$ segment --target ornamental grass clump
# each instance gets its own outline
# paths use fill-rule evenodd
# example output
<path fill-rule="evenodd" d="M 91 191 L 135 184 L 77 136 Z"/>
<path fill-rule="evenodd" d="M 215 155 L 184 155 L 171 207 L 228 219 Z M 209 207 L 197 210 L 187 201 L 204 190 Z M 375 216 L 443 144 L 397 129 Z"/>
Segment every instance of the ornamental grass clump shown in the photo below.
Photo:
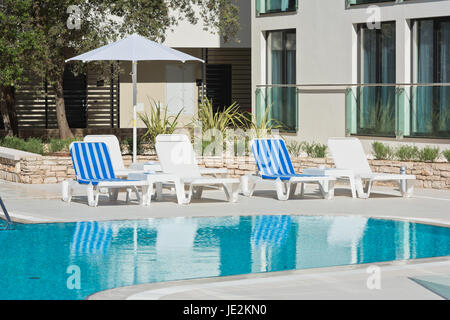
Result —
<path fill-rule="evenodd" d="M 443 151 L 442 153 L 444 157 L 445 157 L 448 162 L 450 162 L 450 149 Z"/>
<path fill-rule="evenodd" d="M 372 145 L 373 153 L 375 160 L 392 160 L 394 157 L 394 150 L 388 145 L 384 144 L 380 142 L 373 142 Z"/>
<path fill-rule="evenodd" d="M 419 161 L 426 162 L 435 162 L 440 155 L 440 151 L 439 147 L 431 147 L 427 146 L 420 150 L 418 155 Z"/>
<path fill-rule="evenodd" d="M 308 156 L 308 157 L 315 158 L 324 158 L 326 157 L 327 145 L 314 142 L 311 143 L 305 142 L 303 144 L 303 151 L 305 151 Z"/>
<path fill-rule="evenodd" d="M 405 161 L 417 161 L 419 158 L 419 148 L 416 146 L 405 145 L 398 147 L 395 151 L 395 156 L 398 160 Z"/>

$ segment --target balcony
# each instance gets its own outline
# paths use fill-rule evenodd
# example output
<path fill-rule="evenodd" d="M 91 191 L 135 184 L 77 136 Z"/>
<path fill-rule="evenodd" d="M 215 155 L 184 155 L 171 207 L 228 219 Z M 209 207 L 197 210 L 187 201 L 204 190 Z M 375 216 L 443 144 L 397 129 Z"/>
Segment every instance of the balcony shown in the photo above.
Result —
<path fill-rule="evenodd" d="M 258 16 L 260 15 L 272 13 L 294 12 L 297 10 L 298 6 L 298 0 L 256 0 L 256 12 Z"/>
<path fill-rule="evenodd" d="M 297 89 L 295 86 L 277 85 L 271 86 L 259 86 L 256 92 L 256 119 L 258 124 L 262 122 L 262 121 L 274 124 L 278 127 L 280 131 L 287 132 L 296 132 L 298 129 L 298 98 Z"/>
<path fill-rule="evenodd" d="M 317 94 L 322 94 L 324 88 L 336 95 L 340 92 L 345 96 L 345 117 L 346 135 L 352 135 L 382 137 L 395 137 L 400 139 L 404 137 L 444 139 L 450 139 L 450 83 L 437 83 L 421 84 L 416 83 L 412 84 L 333 84 L 311 85 L 258 85 L 256 91 L 256 118 L 258 122 L 265 121 L 270 121 L 280 125 L 280 131 L 289 132 L 299 132 L 299 111 L 302 92 L 310 94 L 317 90 Z M 321 114 L 320 104 L 317 108 L 317 115 Z"/>

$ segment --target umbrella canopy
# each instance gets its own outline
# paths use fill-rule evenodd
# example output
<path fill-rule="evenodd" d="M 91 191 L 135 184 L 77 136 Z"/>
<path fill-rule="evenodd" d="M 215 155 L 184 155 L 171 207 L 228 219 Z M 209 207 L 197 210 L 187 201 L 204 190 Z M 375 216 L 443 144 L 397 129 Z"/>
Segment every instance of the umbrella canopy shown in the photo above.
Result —
<path fill-rule="evenodd" d="M 202 60 L 179 51 L 155 42 L 138 35 L 132 35 L 125 38 L 101 47 L 77 56 L 66 60 L 66 62 L 76 60 L 80 60 L 84 62 L 104 60 L 135 61 L 178 61 L 182 62 L 191 61 L 195 61 L 204 62 Z"/>
<path fill-rule="evenodd" d="M 66 60 L 66 62 L 78 60 L 84 62 L 95 61 L 132 61 L 133 97 L 133 162 L 136 162 L 137 150 L 137 135 L 136 118 L 137 114 L 136 110 L 137 102 L 137 61 L 178 61 L 183 63 L 187 61 L 196 61 L 204 63 L 204 61 L 200 59 L 155 42 L 138 35 L 132 35 L 125 38 Z"/>

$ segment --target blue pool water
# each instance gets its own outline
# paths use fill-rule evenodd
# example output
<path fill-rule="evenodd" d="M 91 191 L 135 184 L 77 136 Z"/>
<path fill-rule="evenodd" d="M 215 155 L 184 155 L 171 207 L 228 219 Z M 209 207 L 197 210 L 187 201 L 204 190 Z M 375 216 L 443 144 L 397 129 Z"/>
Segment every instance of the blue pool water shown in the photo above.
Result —
<path fill-rule="evenodd" d="M 151 219 L 142 221 L 124 221 L 29 225 L 16 225 L 13 231 L 0 231 L 0 299 L 82 299 L 97 291 L 128 285 L 174 280 L 344 265 L 443 256 L 450 256 L 450 229 L 446 228 L 405 222 L 350 217 L 284 216 L 258 216 L 251 217 Z"/>

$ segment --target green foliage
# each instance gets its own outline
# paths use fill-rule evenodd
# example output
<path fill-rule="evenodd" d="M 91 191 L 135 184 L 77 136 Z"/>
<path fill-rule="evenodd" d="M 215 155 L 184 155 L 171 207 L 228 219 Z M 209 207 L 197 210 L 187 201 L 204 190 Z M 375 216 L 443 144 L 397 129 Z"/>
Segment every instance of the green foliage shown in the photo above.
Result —
<path fill-rule="evenodd" d="M 121 141 L 121 144 L 125 144 L 126 145 L 128 150 L 128 154 L 132 154 L 133 150 L 133 137 L 127 137 Z M 142 140 L 140 136 L 137 136 L 137 155 L 139 155 L 143 154 L 144 149 L 142 145 Z"/>
<path fill-rule="evenodd" d="M 395 151 L 395 156 L 398 160 L 405 161 L 413 161 L 418 160 L 419 156 L 419 148 L 415 146 L 405 145 L 398 147 Z"/>
<path fill-rule="evenodd" d="M 144 123 L 147 128 L 146 133 L 142 136 L 142 140 L 147 140 L 153 145 L 155 144 L 155 140 L 157 135 L 162 134 L 172 134 L 175 130 L 178 124 L 178 120 L 181 114 L 183 109 L 182 109 L 174 116 L 168 116 L 167 112 L 167 107 L 162 107 L 160 102 L 153 102 L 153 106 L 151 108 L 150 114 L 146 113 L 138 113 L 138 117 Z"/>
<path fill-rule="evenodd" d="M 373 142 L 372 147 L 374 155 L 375 160 L 390 160 L 394 158 L 394 154 L 395 154 L 394 150 L 388 145 L 384 144 L 380 142 Z"/>
<path fill-rule="evenodd" d="M 239 105 L 235 102 L 231 105 L 222 109 L 224 110 L 214 110 L 212 100 L 204 97 L 198 107 L 198 112 L 197 116 L 194 120 L 195 125 L 201 127 L 203 133 L 209 130 L 214 129 L 219 131 L 224 134 L 227 129 L 233 128 L 237 128 L 241 126 L 245 126 L 246 122 L 245 116 L 240 110 Z"/>
<path fill-rule="evenodd" d="M 60 139 L 50 139 L 48 146 L 48 151 L 49 153 L 53 153 L 63 151 L 69 151 L 69 147 L 72 142 L 77 141 L 81 141 L 84 139 L 75 137 L 74 138 Z"/>
<path fill-rule="evenodd" d="M 44 152 L 44 145 L 41 139 L 37 138 L 29 138 L 25 140 L 21 138 L 13 136 L 6 136 L 0 141 L 0 145 L 4 147 L 9 148 L 15 149 L 28 152 L 40 154 L 42 155 Z"/>
<path fill-rule="evenodd" d="M 440 151 L 439 147 L 432 147 L 426 146 L 428 147 L 425 147 L 419 151 L 418 156 L 419 160 L 423 162 L 435 162 L 440 155 Z"/>
<path fill-rule="evenodd" d="M 45 34 L 35 27 L 35 21 L 33 15 L 33 0 L 2 0 L 0 14 L 0 85 L 9 86 L 13 86 L 26 80 L 26 71 L 35 75 L 43 74 L 42 65 L 36 64 L 36 60 L 41 56 L 41 48 L 40 44 Z"/>
<path fill-rule="evenodd" d="M 444 157 L 445 157 L 448 162 L 450 162 L 450 149 L 443 151 L 442 153 Z"/>
<path fill-rule="evenodd" d="M 41 155 L 44 154 L 44 145 L 41 139 L 37 138 L 28 138 L 25 143 L 25 150 L 23 151 L 27 151 L 32 153 L 41 154 Z"/>
<path fill-rule="evenodd" d="M 305 142 L 303 144 L 303 151 L 307 152 L 308 157 L 315 158 L 322 158 L 326 157 L 327 145 L 314 142 L 311 143 Z"/>
<path fill-rule="evenodd" d="M 305 144 L 304 142 L 300 142 L 293 140 L 291 140 L 286 143 L 286 145 L 287 149 L 290 155 L 294 157 L 298 157 L 300 156 Z"/>
<path fill-rule="evenodd" d="M 271 135 L 273 130 L 280 129 L 284 127 L 278 120 L 272 119 L 270 115 L 271 113 L 271 107 L 267 107 L 264 114 L 260 119 L 258 119 L 250 113 L 247 114 L 247 127 L 255 136 L 255 138 L 264 138 Z"/>

